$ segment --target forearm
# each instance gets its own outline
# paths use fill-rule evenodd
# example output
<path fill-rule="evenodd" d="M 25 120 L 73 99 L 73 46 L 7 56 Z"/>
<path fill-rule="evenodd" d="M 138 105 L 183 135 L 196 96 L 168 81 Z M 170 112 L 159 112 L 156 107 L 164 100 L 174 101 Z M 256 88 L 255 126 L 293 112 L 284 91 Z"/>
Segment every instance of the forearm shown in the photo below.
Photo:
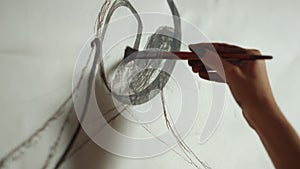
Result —
<path fill-rule="evenodd" d="M 233 64 L 223 59 L 219 54 L 225 53 L 234 55 L 238 54 L 261 55 L 260 51 L 253 49 L 245 49 L 237 46 L 225 44 L 212 43 L 218 54 L 206 50 L 201 59 L 201 61 L 189 61 L 189 65 L 193 67 L 193 72 L 199 72 L 199 76 L 204 79 L 219 82 L 226 81 L 235 99 L 242 109 L 245 117 L 251 127 L 257 132 L 263 143 L 276 168 L 281 169 L 300 169 L 300 143 L 298 135 L 283 115 L 277 105 L 273 96 L 267 73 L 265 61 L 263 60 L 255 60 L 243 61 Z M 211 78 L 204 72 L 203 74 L 202 70 L 206 70 L 205 65 L 216 71 L 216 78 Z M 194 48 L 194 51 L 204 51 L 199 48 L 206 49 L 208 44 L 191 45 L 190 48 Z M 219 61 L 221 61 L 222 65 L 220 67 Z"/>
<path fill-rule="evenodd" d="M 246 111 L 253 111 L 251 112 L 245 112 L 248 114 L 252 114 L 251 120 L 253 128 L 256 131 L 263 143 L 276 168 L 281 169 L 300 169 L 300 141 L 298 136 L 296 132 L 289 123 L 283 115 L 274 100 L 271 100 L 261 105 L 257 105 L 257 107 L 250 110 L 243 110 Z"/>

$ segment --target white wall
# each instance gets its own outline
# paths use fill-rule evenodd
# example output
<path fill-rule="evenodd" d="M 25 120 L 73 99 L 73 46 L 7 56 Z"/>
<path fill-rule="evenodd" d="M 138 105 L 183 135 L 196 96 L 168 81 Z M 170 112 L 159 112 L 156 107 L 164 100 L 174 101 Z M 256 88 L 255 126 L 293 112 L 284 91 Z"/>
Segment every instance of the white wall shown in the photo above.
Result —
<path fill-rule="evenodd" d="M 59 106 L 70 93 L 73 67 L 80 50 L 83 45 L 93 32 L 93 25 L 102 1 L 64 0 L 26 0 L 22 1 L 12 0 L 0 0 L 0 75 L 1 79 L 0 88 L 0 107 L 1 111 L 0 126 L 0 158 L 4 157 L 9 151 L 17 146 L 32 133 L 41 126 L 44 122 Z M 283 112 L 299 133 L 300 129 L 300 116 L 297 104 L 299 92 L 297 88 L 300 84 L 299 74 L 300 54 L 299 44 L 300 40 L 300 26 L 298 19 L 300 15 L 299 6 L 299 1 L 293 0 L 282 1 L 266 0 L 177 0 L 176 3 L 183 18 L 195 25 L 211 40 L 236 44 L 246 47 L 260 49 L 263 53 L 273 55 L 275 60 L 268 61 L 268 69 L 275 96 Z M 234 101 L 231 97 L 227 100 L 223 119 L 215 134 L 207 143 L 202 145 L 198 144 L 203 118 L 195 126 L 186 140 L 199 157 L 208 163 L 213 169 L 226 168 L 262 168 L 266 169 L 273 168 L 271 163 L 257 136 L 247 125 Z M 90 141 L 79 153 L 64 163 L 63 168 L 67 169 L 72 168 L 130 169 L 145 168 L 194 168 L 170 151 L 163 155 L 152 158 L 140 160 L 123 158 L 111 154 L 103 150 Z M 60 122 L 51 125 L 47 131 L 41 135 L 37 145 L 27 151 L 18 161 L 13 163 L 9 168 L 21 169 L 34 168 L 41 168 L 54 138 L 57 134 Z M 169 8 L 164 0 L 131 0 L 138 11 L 149 12 L 161 12 L 169 14 Z M 67 140 L 73 129 L 71 124 L 63 138 L 63 142 Z M 209 84 L 197 78 L 199 84 L 205 89 L 209 90 Z M 204 117 L 207 108 L 201 107 L 199 118 Z M 62 152 L 64 144 L 59 145 L 58 153 Z M 114 18 L 120 17 L 125 11 L 121 11 Z M 85 135 L 81 134 L 80 138 L 84 141 Z"/>

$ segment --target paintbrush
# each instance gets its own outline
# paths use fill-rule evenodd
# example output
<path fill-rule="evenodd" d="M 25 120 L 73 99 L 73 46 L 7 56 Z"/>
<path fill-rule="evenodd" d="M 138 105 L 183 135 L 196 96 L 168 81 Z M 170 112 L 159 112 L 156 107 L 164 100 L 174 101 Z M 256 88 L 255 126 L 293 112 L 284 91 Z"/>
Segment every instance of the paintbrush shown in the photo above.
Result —
<path fill-rule="evenodd" d="M 191 52 L 185 52 L 181 51 L 175 52 L 155 51 L 149 51 L 151 50 L 145 51 L 139 51 L 128 46 L 125 50 L 124 58 L 126 58 L 130 56 L 134 59 L 159 59 L 180 60 L 196 60 L 194 61 L 200 60 L 200 58 L 204 56 L 203 47 L 202 49 L 197 46 L 197 44 L 193 45 L 189 45 Z M 222 59 L 235 62 L 237 61 L 248 60 L 269 59 L 273 59 L 273 57 L 272 56 L 264 55 L 241 54 L 233 53 L 218 53 Z"/>

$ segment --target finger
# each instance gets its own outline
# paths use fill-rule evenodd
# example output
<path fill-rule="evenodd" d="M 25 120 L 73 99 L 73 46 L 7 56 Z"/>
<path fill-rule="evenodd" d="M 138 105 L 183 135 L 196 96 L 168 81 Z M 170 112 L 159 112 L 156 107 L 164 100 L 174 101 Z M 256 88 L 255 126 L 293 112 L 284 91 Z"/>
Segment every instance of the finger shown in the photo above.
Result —
<path fill-rule="evenodd" d="M 244 54 L 237 54 L 229 53 L 231 54 L 227 53 L 229 54 L 222 53 L 218 53 L 218 55 L 222 58 L 226 60 L 229 60 L 230 62 L 233 61 L 238 61 L 249 60 L 253 60 L 259 56 L 260 55 L 246 54 L 248 53 Z"/>
<path fill-rule="evenodd" d="M 195 73 L 202 72 L 207 72 L 208 70 L 204 67 L 192 67 L 192 71 Z"/>
<path fill-rule="evenodd" d="M 219 73 L 213 72 L 199 72 L 199 76 L 204 79 L 211 81 L 222 83 L 225 83 L 225 80 L 221 77 L 217 74 Z"/>
<path fill-rule="evenodd" d="M 220 54 L 224 53 L 225 54 L 247 54 L 260 55 L 260 51 L 255 49 L 248 49 L 244 48 L 234 45 L 223 43 L 198 43 L 200 44 L 195 44 L 192 46 L 197 46 L 198 48 L 202 48 L 207 49 L 213 51 L 215 51 Z"/>
<path fill-rule="evenodd" d="M 199 72 L 201 68 L 199 67 L 192 67 L 192 71 L 195 73 Z"/>
<path fill-rule="evenodd" d="M 200 61 L 202 60 L 188 60 L 189 67 L 190 66 L 192 67 L 197 66 L 206 66 Z"/>
<path fill-rule="evenodd" d="M 226 79 L 226 75 L 227 74 L 230 76 L 231 76 L 231 72 L 233 72 L 238 71 L 238 67 L 220 58 L 217 52 L 212 52 L 212 51 L 201 48 L 197 48 L 199 47 L 197 46 L 190 45 L 190 49 L 197 54 L 197 55 L 202 56 L 201 60 L 204 64 L 217 71 L 218 75 L 223 79 Z M 225 74 L 225 71 L 227 73 Z"/>
<path fill-rule="evenodd" d="M 208 70 L 206 71 L 213 70 L 211 68 L 203 64 L 203 63 L 200 59 L 198 60 L 189 60 L 188 62 L 189 66 L 193 67 L 194 68 L 195 67 L 197 69 L 204 70 Z"/>
<path fill-rule="evenodd" d="M 251 49 L 243 48 L 238 46 L 222 43 L 213 43 L 213 45 L 218 53 L 221 55 L 224 54 L 244 54 L 257 55 L 261 55 L 261 52 L 259 50 L 255 49 Z"/>
<path fill-rule="evenodd" d="M 198 48 L 206 49 L 212 51 L 220 53 L 224 53 L 241 54 L 245 54 L 247 50 L 240 47 L 223 43 L 200 43 L 198 44 L 194 44 L 189 46 L 189 47 Z"/>
<path fill-rule="evenodd" d="M 213 45 L 218 53 L 221 54 L 246 54 L 247 52 L 247 50 L 243 48 L 233 45 L 231 45 L 223 43 L 214 43 Z"/>
<path fill-rule="evenodd" d="M 255 49 L 247 49 L 247 54 L 256 55 L 261 55 L 261 52 L 259 50 Z"/>
<path fill-rule="evenodd" d="M 206 50 L 205 53 L 201 59 L 204 64 L 210 67 L 218 72 L 219 76 L 220 76 L 224 79 L 226 79 L 225 72 L 223 65 L 222 60 L 216 52 L 213 52 L 209 50 Z"/>

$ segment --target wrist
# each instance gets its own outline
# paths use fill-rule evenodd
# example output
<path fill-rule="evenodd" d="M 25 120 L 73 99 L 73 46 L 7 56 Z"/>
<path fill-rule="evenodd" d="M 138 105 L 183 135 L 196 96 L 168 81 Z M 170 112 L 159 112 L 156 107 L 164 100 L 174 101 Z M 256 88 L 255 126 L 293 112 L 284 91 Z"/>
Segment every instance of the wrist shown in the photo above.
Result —
<path fill-rule="evenodd" d="M 261 97 L 260 99 L 256 99 L 256 100 L 248 104 L 244 105 L 244 106 L 242 109 L 247 118 L 248 121 L 251 121 L 251 126 L 252 126 L 257 129 L 264 125 L 267 121 L 274 120 L 278 121 L 278 120 L 282 119 L 282 115 L 280 110 L 274 98 L 269 96 L 267 97 Z"/>
<path fill-rule="evenodd" d="M 247 115 L 248 121 L 251 121 L 251 126 L 258 132 L 260 132 L 266 128 L 270 128 L 267 126 L 280 125 L 280 126 L 286 124 L 286 120 L 274 99 L 270 100 L 268 100 L 261 104 L 254 107 L 248 108 L 243 109 L 244 113 L 248 114 Z"/>

